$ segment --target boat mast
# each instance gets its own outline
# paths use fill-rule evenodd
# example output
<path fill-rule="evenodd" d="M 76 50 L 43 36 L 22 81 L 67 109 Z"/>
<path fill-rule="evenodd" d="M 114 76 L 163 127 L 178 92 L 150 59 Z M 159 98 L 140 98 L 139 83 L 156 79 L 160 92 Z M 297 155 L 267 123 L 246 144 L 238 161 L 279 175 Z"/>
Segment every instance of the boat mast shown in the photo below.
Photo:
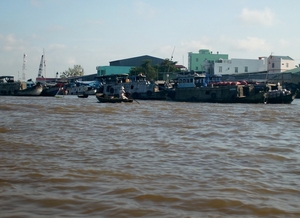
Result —
<path fill-rule="evenodd" d="M 42 54 L 41 59 L 38 72 L 38 78 L 41 78 L 43 73 L 43 65 L 44 57 Z"/>
<path fill-rule="evenodd" d="M 273 52 L 270 53 L 272 54 L 268 57 L 267 62 L 268 64 L 267 67 L 268 65 L 267 69 L 266 78 L 265 79 L 267 84 L 268 82 L 268 74 L 270 69 L 269 62 L 270 57 L 272 59 Z"/>
<path fill-rule="evenodd" d="M 46 73 L 46 62 L 45 55 L 45 51 L 43 48 L 43 54 L 44 58 L 43 62 L 44 60 L 43 66 L 44 64 L 44 70 L 45 78 L 47 78 Z"/>
<path fill-rule="evenodd" d="M 41 59 L 38 72 L 38 78 L 42 78 L 44 75 L 45 81 L 46 79 L 46 63 L 44 49 L 43 50 L 43 56 L 42 54 Z"/>
<path fill-rule="evenodd" d="M 27 56 L 24 52 L 23 56 L 23 60 L 22 75 L 22 80 L 25 81 L 26 77 L 26 56 Z"/>

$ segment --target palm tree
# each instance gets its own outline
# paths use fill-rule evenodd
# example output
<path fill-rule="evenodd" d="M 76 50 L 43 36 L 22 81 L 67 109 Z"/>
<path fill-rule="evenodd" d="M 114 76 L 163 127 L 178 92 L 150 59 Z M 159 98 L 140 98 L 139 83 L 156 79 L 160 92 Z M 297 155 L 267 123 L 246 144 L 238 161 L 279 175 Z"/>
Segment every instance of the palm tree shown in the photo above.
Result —
<path fill-rule="evenodd" d="M 159 68 L 159 71 L 162 72 L 178 72 L 178 69 L 176 67 L 177 62 L 174 62 L 168 59 L 165 59 L 161 64 Z"/>

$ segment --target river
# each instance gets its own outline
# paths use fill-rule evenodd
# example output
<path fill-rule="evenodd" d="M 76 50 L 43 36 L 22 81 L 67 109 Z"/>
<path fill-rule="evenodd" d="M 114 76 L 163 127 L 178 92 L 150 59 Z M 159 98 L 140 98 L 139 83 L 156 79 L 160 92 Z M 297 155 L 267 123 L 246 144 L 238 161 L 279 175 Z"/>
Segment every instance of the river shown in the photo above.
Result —
<path fill-rule="evenodd" d="M 98 104 L 95 96 L 84 99 L 73 96 L 66 96 L 62 98 L 46 97 L 11 97 L 1 96 L 0 101 L 1 122 L 0 129 L 0 205 L 1 217 L 139 217 L 185 218 L 216 217 L 300 217 L 300 150 L 299 145 L 300 131 L 300 98 L 288 105 L 243 104 L 189 103 L 165 101 L 136 101 L 130 104 Z"/>

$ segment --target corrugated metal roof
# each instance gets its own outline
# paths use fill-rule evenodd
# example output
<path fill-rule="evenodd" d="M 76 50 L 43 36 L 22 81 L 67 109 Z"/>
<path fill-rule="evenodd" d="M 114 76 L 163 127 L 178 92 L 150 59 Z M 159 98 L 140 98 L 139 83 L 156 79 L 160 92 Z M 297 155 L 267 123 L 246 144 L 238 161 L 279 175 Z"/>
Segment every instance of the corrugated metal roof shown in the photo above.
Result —
<path fill-rule="evenodd" d="M 293 69 L 285 71 L 283 72 L 285 73 L 298 74 L 300 74 L 300 67 L 298 67 Z"/>
<path fill-rule="evenodd" d="M 272 57 L 280 58 L 286 60 L 293 60 L 291 57 L 287 56 L 275 56 L 273 55 Z"/>
<path fill-rule="evenodd" d="M 143 55 L 141 56 L 132 57 L 130 58 L 122 59 L 111 61 L 109 62 L 114 62 L 125 61 L 135 59 L 148 59 L 146 58 L 151 59 L 159 59 L 163 61 L 164 59 L 159 58 L 148 55 Z"/>

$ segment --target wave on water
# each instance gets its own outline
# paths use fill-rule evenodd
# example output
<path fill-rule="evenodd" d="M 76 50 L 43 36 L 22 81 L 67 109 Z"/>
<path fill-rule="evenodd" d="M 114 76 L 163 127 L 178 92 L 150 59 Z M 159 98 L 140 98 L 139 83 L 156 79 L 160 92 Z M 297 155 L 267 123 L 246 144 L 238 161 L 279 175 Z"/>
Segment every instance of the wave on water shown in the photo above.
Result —
<path fill-rule="evenodd" d="M 99 104 L 95 98 L 80 99 L 76 96 L 58 99 L 52 98 L 0 98 L 1 121 L 0 132 L 0 148 L 1 186 L 0 205 L 1 217 L 181 217 L 279 217 L 300 217 L 299 205 L 300 199 L 299 130 L 299 109 L 300 101 L 296 99 L 291 105 L 263 105 L 187 103 L 152 101 L 139 101 L 140 104 Z"/>

